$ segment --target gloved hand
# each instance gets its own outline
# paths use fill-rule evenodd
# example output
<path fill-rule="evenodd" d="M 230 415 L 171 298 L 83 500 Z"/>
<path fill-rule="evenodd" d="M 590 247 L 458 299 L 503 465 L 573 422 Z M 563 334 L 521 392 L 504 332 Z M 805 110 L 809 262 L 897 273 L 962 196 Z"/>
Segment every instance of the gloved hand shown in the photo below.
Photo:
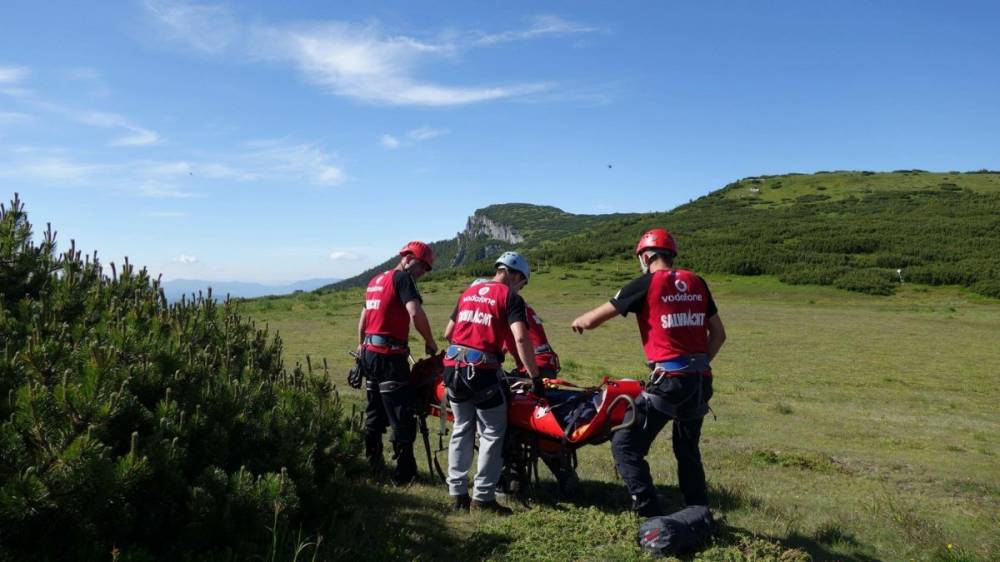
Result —
<path fill-rule="evenodd" d="M 540 377 L 536 377 L 532 379 L 532 393 L 541 398 L 545 397 L 545 390 L 544 380 Z"/>
<path fill-rule="evenodd" d="M 349 372 L 347 379 L 349 386 L 355 389 L 359 389 L 362 387 L 362 383 L 363 377 L 360 362 L 355 364 L 355 365 Z"/>

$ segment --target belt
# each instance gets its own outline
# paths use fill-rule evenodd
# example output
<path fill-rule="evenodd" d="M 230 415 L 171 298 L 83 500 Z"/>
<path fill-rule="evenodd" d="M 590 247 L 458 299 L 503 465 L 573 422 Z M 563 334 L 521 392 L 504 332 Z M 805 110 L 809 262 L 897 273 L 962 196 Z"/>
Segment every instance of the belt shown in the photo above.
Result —
<path fill-rule="evenodd" d="M 547 353 L 553 353 L 553 350 L 549 344 L 544 344 L 534 348 L 534 354 Z"/>
<path fill-rule="evenodd" d="M 386 347 L 392 350 L 403 350 L 408 349 L 408 343 L 389 337 L 377 334 L 371 334 L 365 336 L 363 344 L 379 347 Z"/>
<path fill-rule="evenodd" d="M 650 362 L 649 367 L 654 370 L 664 371 L 668 373 L 701 373 L 711 370 L 707 354 L 692 354 L 675 357 L 664 361 Z"/>
<path fill-rule="evenodd" d="M 483 368 L 499 368 L 503 361 L 502 355 L 495 354 L 464 346 L 460 345 L 450 345 L 446 351 L 445 358 L 457 362 L 455 363 L 470 365 Z"/>

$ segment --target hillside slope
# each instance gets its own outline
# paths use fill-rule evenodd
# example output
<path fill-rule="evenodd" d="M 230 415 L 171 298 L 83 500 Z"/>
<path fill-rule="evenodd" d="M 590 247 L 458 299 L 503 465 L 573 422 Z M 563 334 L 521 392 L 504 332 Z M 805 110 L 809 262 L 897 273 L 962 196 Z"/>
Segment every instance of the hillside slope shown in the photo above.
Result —
<path fill-rule="evenodd" d="M 934 285 L 960 285 L 986 296 L 1000 298 L 1000 171 L 931 173 L 919 170 L 902 170 L 888 173 L 839 171 L 744 178 L 671 211 L 644 214 L 574 215 L 555 208 L 521 204 L 496 205 L 476 211 L 456 238 L 432 243 L 439 262 L 432 278 L 488 274 L 490 258 L 509 248 L 525 252 L 536 265 L 551 265 L 613 259 L 631 259 L 635 242 L 645 229 L 661 225 L 675 234 L 680 250 L 678 265 L 703 272 L 748 275 L 773 274 L 786 283 L 827 285 L 872 294 L 892 294 L 901 281 Z M 374 269 L 323 289 L 358 286 L 396 262 L 395 256 Z"/>
<path fill-rule="evenodd" d="M 901 281 L 925 284 L 966 286 L 983 295 L 1000 298 L 1000 172 L 932 173 L 914 170 L 889 173 L 841 172 L 745 178 L 673 211 L 649 214 L 625 221 L 612 221 L 586 233 L 563 240 L 559 247 L 532 252 L 532 258 L 551 264 L 615 258 L 631 259 L 631 250 L 643 229 L 663 225 L 675 234 L 679 245 L 679 265 L 701 271 L 747 275 L 773 274 L 786 283 L 830 285 L 871 294 L 891 294 Z"/>
<path fill-rule="evenodd" d="M 554 245 L 564 238 L 599 227 L 609 222 L 639 216 L 631 214 L 577 215 L 549 206 L 542 206 L 520 203 L 493 205 L 477 210 L 467 220 L 465 228 L 453 238 L 429 243 L 435 254 L 435 273 L 470 265 L 492 258 L 509 249 L 530 250 Z M 363 285 L 374 275 L 394 266 L 399 258 L 393 255 L 384 262 L 356 276 L 325 286 L 321 290 L 337 289 Z"/>

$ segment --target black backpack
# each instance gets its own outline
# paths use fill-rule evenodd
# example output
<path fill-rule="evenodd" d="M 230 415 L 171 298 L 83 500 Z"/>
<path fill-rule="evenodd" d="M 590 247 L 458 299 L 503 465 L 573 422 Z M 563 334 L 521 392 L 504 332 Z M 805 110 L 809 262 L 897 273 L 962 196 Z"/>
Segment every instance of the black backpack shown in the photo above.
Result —
<path fill-rule="evenodd" d="M 669 515 L 650 518 L 639 526 L 639 544 L 643 550 L 655 556 L 668 556 L 689 553 L 707 545 L 715 529 L 715 522 L 707 506 L 691 506 Z"/>

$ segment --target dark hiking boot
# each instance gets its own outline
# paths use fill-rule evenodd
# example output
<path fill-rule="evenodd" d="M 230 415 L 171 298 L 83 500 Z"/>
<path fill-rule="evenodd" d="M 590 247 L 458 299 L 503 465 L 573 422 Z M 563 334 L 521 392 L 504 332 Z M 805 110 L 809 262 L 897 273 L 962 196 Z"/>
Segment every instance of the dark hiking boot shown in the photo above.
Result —
<path fill-rule="evenodd" d="M 457 495 L 455 496 L 451 496 L 453 500 L 452 511 L 469 511 L 471 503 L 471 498 L 467 495 Z"/>
<path fill-rule="evenodd" d="M 633 499 L 632 506 L 632 511 L 641 518 L 647 518 L 656 517 L 664 515 L 659 503 L 658 499 L 655 495 L 651 498 L 639 499 Z"/>
<path fill-rule="evenodd" d="M 488 512 L 500 516 L 508 516 L 513 514 L 512 510 L 500 504 L 494 500 L 488 501 L 473 500 L 471 504 L 471 510 L 473 511 Z"/>
<path fill-rule="evenodd" d="M 418 473 L 417 465 L 413 453 L 412 444 L 405 444 L 393 443 L 393 458 L 396 462 L 396 466 L 391 478 L 393 483 L 398 486 L 406 485 L 415 481 Z"/>

